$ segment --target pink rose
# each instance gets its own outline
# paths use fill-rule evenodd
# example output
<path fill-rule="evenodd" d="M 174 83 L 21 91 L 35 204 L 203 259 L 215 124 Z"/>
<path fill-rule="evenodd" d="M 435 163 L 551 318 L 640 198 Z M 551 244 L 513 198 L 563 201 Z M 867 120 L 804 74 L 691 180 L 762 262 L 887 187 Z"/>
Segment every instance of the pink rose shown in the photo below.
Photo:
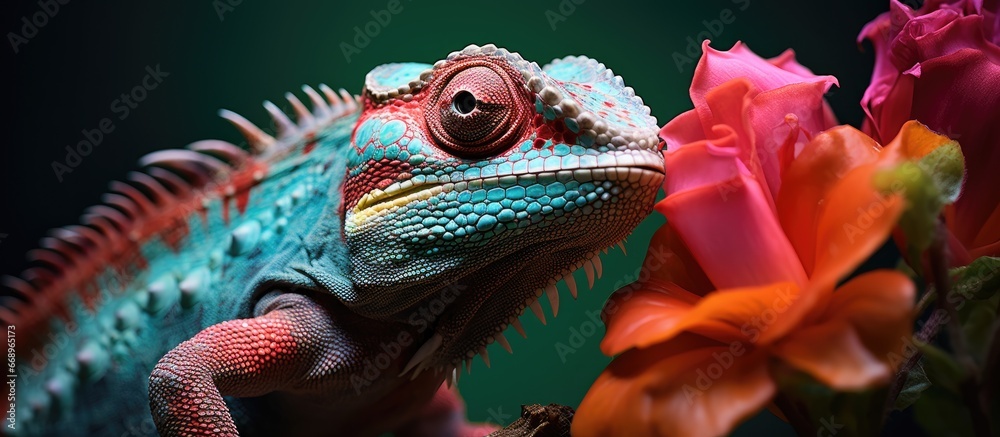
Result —
<path fill-rule="evenodd" d="M 703 43 L 704 54 L 698 64 L 690 89 L 690 94 L 695 108 L 676 117 L 663 128 L 661 135 L 671 150 L 682 145 L 703 140 L 721 140 L 733 134 L 740 159 L 750 170 L 771 198 L 777 197 L 782 170 L 815 134 L 837 125 L 837 120 L 823 96 L 834 85 L 839 85 L 834 76 L 817 76 L 796 61 L 792 50 L 787 50 L 775 58 L 762 59 L 739 41 L 728 51 L 719 51 L 709 47 L 709 40 Z M 719 106 L 724 100 L 723 93 L 739 93 L 737 100 L 743 104 Z"/>
<path fill-rule="evenodd" d="M 876 60 L 872 80 L 861 102 L 868 116 L 863 129 L 881 143 L 893 139 L 906 121 L 915 119 L 959 142 L 964 153 L 967 172 L 961 197 L 944 211 L 945 220 L 951 233 L 950 246 L 958 264 L 966 264 L 978 256 L 1000 256 L 1000 146 L 1000 0 L 929 0 L 919 10 L 913 10 L 896 0 L 891 0 L 890 12 L 880 15 L 863 29 L 858 39 L 871 39 L 876 51 Z"/>

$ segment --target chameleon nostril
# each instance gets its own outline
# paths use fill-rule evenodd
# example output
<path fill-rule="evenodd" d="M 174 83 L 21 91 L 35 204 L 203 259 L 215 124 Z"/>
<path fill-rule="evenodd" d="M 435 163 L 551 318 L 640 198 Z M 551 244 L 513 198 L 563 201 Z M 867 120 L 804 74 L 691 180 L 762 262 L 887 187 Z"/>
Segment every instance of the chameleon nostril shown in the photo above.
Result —
<path fill-rule="evenodd" d="M 476 108 L 477 100 L 473 94 L 467 91 L 463 90 L 455 94 L 453 98 L 453 106 L 458 113 L 462 115 L 469 115 Z"/>

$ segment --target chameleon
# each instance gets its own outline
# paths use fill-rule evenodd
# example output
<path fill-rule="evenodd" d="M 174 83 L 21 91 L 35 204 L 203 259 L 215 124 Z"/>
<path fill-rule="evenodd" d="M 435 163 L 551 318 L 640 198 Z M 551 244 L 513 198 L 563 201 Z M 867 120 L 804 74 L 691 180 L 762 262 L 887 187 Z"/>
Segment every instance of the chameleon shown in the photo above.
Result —
<path fill-rule="evenodd" d="M 557 313 L 561 280 L 576 298 L 575 270 L 584 269 L 590 282 L 602 271 L 600 255 L 621 242 L 649 214 L 665 173 L 657 124 L 640 97 L 605 65 L 584 56 L 567 56 L 541 67 L 513 52 L 491 45 L 471 45 L 432 64 L 408 62 L 382 65 L 367 73 L 361 94 L 304 86 L 311 109 L 293 93 L 286 94 L 295 120 L 273 103 L 263 103 L 273 122 L 272 134 L 230 110 L 219 111 L 246 139 L 246 148 L 222 140 L 205 140 L 143 156 L 140 170 L 111 185 L 101 204 L 84 211 L 81 224 L 53 230 L 28 257 L 32 265 L 18 277 L 7 277 L 0 318 L 17 333 L 16 407 L 5 435 L 147 435 L 180 436 L 213 435 L 485 435 L 494 428 L 465 421 L 453 384 L 476 355 L 490 363 L 485 347 L 495 341 L 510 349 L 503 332 L 511 325 L 524 336 L 519 317 L 529 310 L 545 322 L 539 300 L 544 294 Z"/>

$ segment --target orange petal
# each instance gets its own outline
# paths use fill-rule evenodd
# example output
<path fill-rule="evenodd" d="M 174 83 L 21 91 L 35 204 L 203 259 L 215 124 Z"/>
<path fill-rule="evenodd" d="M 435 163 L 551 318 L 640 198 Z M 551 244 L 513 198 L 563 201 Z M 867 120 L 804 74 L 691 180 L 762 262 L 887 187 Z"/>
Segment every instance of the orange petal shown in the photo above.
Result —
<path fill-rule="evenodd" d="M 942 145 L 954 141 L 949 138 L 932 131 L 918 121 L 912 120 L 905 123 L 896 136 L 885 148 L 880 159 L 884 162 L 897 163 L 907 160 L 919 160 Z"/>
<path fill-rule="evenodd" d="M 767 355 L 739 342 L 734 345 L 722 344 L 693 336 L 686 336 L 642 350 L 631 350 L 613 361 L 589 390 L 576 413 L 572 426 L 572 435 L 579 437 L 610 436 L 699 436 L 728 434 L 739 423 L 762 409 L 774 395 L 776 387 L 767 369 Z"/>
<path fill-rule="evenodd" d="M 903 199 L 898 195 L 885 196 L 875 189 L 873 182 L 877 164 L 865 164 L 850 171 L 828 191 L 819 214 L 816 235 L 816 250 L 814 270 L 810 278 L 811 285 L 819 289 L 832 288 L 837 281 L 851 273 L 887 240 L 904 208 Z"/>
<path fill-rule="evenodd" d="M 822 321 L 844 320 L 852 325 L 867 349 L 875 356 L 885 361 L 890 353 L 904 354 L 903 348 L 912 334 L 915 285 L 906 275 L 894 270 L 875 270 L 854 278 L 838 288 L 831 296 Z"/>
<path fill-rule="evenodd" d="M 828 323 L 812 326 L 798 330 L 772 347 L 773 353 L 795 367 L 808 373 L 821 382 L 835 389 L 849 391 L 859 390 L 886 381 L 891 374 L 890 367 L 881 361 L 867 349 L 852 326 L 845 321 L 835 320 Z"/>
<path fill-rule="evenodd" d="M 647 288 L 632 291 L 631 295 L 617 294 L 608 307 L 614 305 L 617 310 L 613 312 L 609 311 L 607 319 L 608 331 L 601 346 L 604 353 L 611 355 L 622 352 L 630 347 L 644 347 L 672 339 L 687 331 L 723 342 L 738 341 L 750 343 L 767 343 L 779 338 L 796 326 L 808 310 L 797 308 L 803 305 L 810 308 L 811 299 L 800 299 L 799 286 L 790 282 L 754 287 L 727 289 L 714 292 L 699 300 L 696 296 L 669 284 L 638 284 Z"/>
<path fill-rule="evenodd" d="M 805 146 L 799 155 L 791 164 L 782 177 L 782 187 L 777 200 L 777 211 L 782 226 L 808 274 L 812 273 L 815 260 L 816 229 L 826 196 L 832 187 L 837 184 L 848 171 L 862 164 L 871 163 L 877 159 L 880 146 L 867 135 L 849 126 L 839 126 L 819 134 Z"/>
<path fill-rule="evenodd" d="M 604 338 L 601 343 L 602 352 L 609 356 L 617 355 L 631 348 L 643 348 L 662 341 L 676 334 L 674 328 L 701 298 L 680 288 L 673 284 L 654 280 L 648 282 L 632 284 L 618 291 L 610 298 L 604 309 L 603 315 L 607 328 Z"/>

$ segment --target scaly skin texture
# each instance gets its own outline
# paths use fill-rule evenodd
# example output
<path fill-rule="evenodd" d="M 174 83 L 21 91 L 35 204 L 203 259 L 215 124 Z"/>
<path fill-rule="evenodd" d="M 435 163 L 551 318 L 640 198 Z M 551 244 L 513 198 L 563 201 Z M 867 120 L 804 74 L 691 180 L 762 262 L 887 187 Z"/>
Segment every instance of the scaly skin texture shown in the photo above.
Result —
<path fill-rule="evenodd" d="M 221 141 L 206 141 L 145 157 L 146 170 L 111 186 L 115 193 L 84 216 L 84 224 L 55 231 L 33 255 L 40 265 L 7 282 L 14 292 L 2 302 L 0 317 L 23 333 L 26 344 L 44 354 L 19 354 L 18 435 L 142 435 L 154 428 L 162 435 L 380 435 L 484 435 L 493 429 L 462 421 L 462 404 L 448 387 L 456 369 L 495 340 L 507 345 L 501 333 L 544 294 L 557 306 L 556 282 L 564 279 L 575 296 L 571 273 L 579 267 L 600 274 L 599 251 L 620 242 L 649 212 L 663 175 L 656 124 L 638 97 L 604 66 L 586 58 L 568 57 L 541 68 L 504 49 L 471 46 L 435 64 L 386 64 L 370 72 L 360 97 L 305 87 L 313 111 L 289 94 L 297 122 L 267 103 L 279 133 L 275 139 L 238 115 L 222 112 L 248 138 L 252 154 Z"/>

